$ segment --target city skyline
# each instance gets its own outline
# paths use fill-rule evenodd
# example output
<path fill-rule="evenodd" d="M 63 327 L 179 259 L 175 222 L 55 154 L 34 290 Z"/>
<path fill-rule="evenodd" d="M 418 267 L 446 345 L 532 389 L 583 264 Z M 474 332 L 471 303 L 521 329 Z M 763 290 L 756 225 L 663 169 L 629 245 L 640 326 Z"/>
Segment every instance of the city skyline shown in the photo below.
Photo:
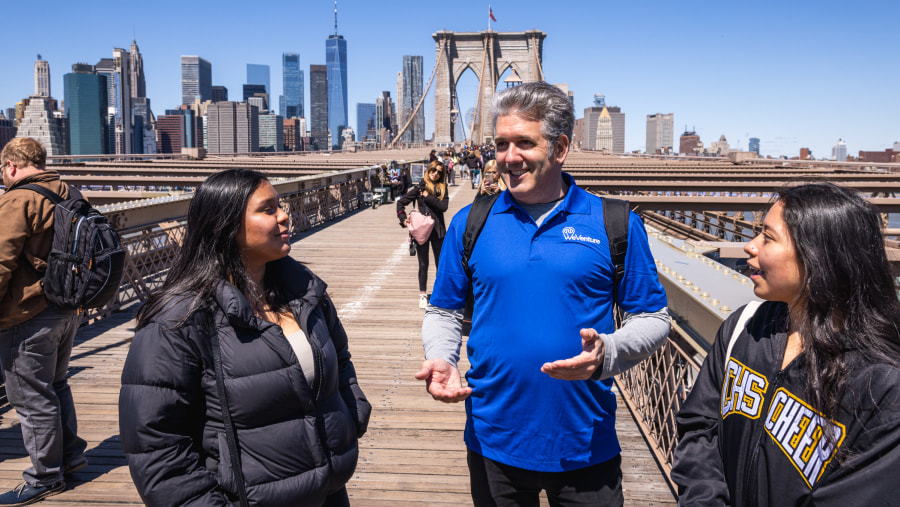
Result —
<path fill-rule="evenodd" d="M 900 71 L 890 62 L 900 39 L 889 23 L 900 10 L 893 4 L 846 5 L 830 2 L 781 4 L 769 1 L 748 5 L 689 6 L 653 1 L 648 5 L 602 5 L 584 1 L 571 1 L 559 12 L 548 12 L 544 3 L 492 1 L 496 31 L 542 30 L 547 33 L 542 63 L 547 82 L 566 83 L 575 95 L 576 117 L 581 117 L 597 92 L 626 113 L 626 151 L 644 149 L 646 115 L 674 112 L 674 136 L 679 137 L 685 125 L 696 130 L 705 146 L 725 135 L 730 145 L 747 151 L 750 137 L 760 138 L 760 154 L 797 156 L 801 147 L 809 147 L 816 158 L 828 158 L 838 138 L 847 143 L 848 154 L 889 149 L 900 139 L 900 128 L 890 105 L 900 80 Z M 180 104 L 180 55 L 198 55 L 212 64 L 212 84 L 228 87 L 231 95 L 239 94 L 248 62 L 269 65 L 273 72 L 270 101 L 282 94 L 281 61 L 283 52 L 299 53 L 304 73 L 313 65 L 326 65 L 324 41 L 333 33 L 334 3 L 328 0 L 298 5 L 279 2 L 273 18 L 262 17 L 265 28 L 248 32 L 240 3 L 228 0 L 206 5 L 189 5 L 163 0 L 146 7 L 128 4 L 114 10 L 94 0 L 76 4 L 50 0 L 44 29 L 34 38 L 7 45 L 1 55 L 0 106 L 5 110 L 34 92 L 34 62 L 38 53 L 50 63 L 51 88 L 57 101 L 62 99 L 62 78 L 76 62 L 92 63 L 134 40 L 141 46 L 147 91 L 157 113 Z M 392 4 L 392 15 L 375 3 L 348 1 L 339 3 L 340 32 L 347 42 L 349 125 L 356 126 L 356 103 L 372 103 L 385 90 L 396 100 L 396 79 L 404 55 L 422 55 L 425 85 L 434 69 L 436 48 L 430 34 L 442 30 L 475 32 L 487 29 L 487 3 L 462 0 L 449 9 L 430 8 L 404 0 Z M 476 77 L 468 71 L 457 86 L 463 112 L 474 106 Z M 425 135 L 430 138 L 434 129 L 434 86 L 425 98 Z M 31 10 L 24 3 L 6 6 L 10 19 L 29 19 Z M 309 120 L 309 99 L 303 107 Z"/>

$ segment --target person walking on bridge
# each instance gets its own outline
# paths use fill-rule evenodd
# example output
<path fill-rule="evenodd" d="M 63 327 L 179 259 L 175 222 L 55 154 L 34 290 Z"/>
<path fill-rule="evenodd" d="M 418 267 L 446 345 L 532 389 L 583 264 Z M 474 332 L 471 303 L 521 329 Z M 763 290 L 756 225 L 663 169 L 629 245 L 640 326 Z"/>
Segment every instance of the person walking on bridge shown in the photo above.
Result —
<path fill-rule="evenodd" d="M 465 400 L 467 417 L 465 432 L 472 496 L 476 506 L 538 506 L 540 490 L 546 490 L 550 505 L 623 505 L 620 449 L 615 432 L 615 402 L 611 377 L 643 360 L 665 341 L 670 327 L 664 291 L 658 278 L 642 222 L 632 211 L 628 217 L 628 247 L 621 281 L 613 287 L 615 267 L 605 232 L 602 199 L 579 188 L 571 176 L 562 172 L 573 130 L 574 110 L 567 96 L 554 86 L 538 81 L 505 90 L 496 96 L 493 106 L 498 167 L 508 189 L 497 196 L 468 261 L 471 279 L 463 268 L 464 237 L 470 206 L 453 216 L 422 331 L 426 359 L 416 376 L 435 400 L 451 403 Z M 461 342 L 462 313 L 470 288 L 475 301 L 468 346 L 468 387 L 463 387 L 457 364 Z M 613 309 L 615 302 L 625 311 L 624 325 L 615 331 Z"/>
<path fill-rule="evenodd" d="M 62 183 L 57 171 L 45 170 L 46 150 L 37 140 L 23 137 L 9 141 L 0 154 L 3 182 L 7 190 L 0 198 L 0 216 L 4 217 L 0 231 L 0 356 L 8 401 L 18 414 L 25 447 L 32 464 L 23 474 L 24 482 L 17 488 L 0 496 L 0 505 L 27 505 L 64 491 L 67 487 L 63 477 L 87 465 L 84 455 L 86 441 L 78 437 L 75 406 L 66 375 L 76 332 L 83 318 L 78 311 L 61 309 L 46 299 L 41 282 L 49 258 L 54 232 L 54 206 L 47 198 L 32 190 L 18 188 L 24 185 L 36 183 L 68 199 L 69 187 Z"/>
<path fill-rule="evenodd" d="M 430 235 L 422 245 L 414 241 L 418 263 L 419 308 L 424 309 L 427 305 L 427 286 L 429 263 L 429 246 L 433 253 L 437 269 L 446 230 L 444 215 L 449 205 L 449 194 L 446 183 L 446 173 L 444 164 L 437 160 L 430 163 L 422 180 L 397 201 L 396 207 L 401 227 L 407 227 L 409 223 L 405 209 L 410 203 L 414 203 L 422 214 L 430 216 L 434 219 L 434 225 Z"/>

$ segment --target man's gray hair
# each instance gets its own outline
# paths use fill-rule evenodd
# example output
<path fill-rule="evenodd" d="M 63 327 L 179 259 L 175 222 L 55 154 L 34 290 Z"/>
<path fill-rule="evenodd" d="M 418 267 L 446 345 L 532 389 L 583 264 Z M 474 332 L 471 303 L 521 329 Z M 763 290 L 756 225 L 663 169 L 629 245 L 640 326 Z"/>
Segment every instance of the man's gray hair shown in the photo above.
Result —
<path fill-rule="evenodd" d="M 571 143 L 575 119 L 573 105 L 568 96 L 557 87 L 545 82 L 530 82 L 514 87 L 506 89 L 495 95 L 492 106 L 493 115 L 492 122 L 495 131 L 498 117 L 515 114 L 529 121 L 541 121 L 541 133 L 550 144 L 554 145 L 561 135 L 566 135 Z"/>

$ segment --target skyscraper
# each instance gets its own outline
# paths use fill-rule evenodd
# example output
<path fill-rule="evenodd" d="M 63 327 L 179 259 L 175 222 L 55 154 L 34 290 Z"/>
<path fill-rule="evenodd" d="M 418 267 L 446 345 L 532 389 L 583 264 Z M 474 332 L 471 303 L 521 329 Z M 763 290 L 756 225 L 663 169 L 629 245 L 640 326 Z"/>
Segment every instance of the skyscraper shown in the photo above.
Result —
<path fill-rule="evenodd" d="M 280 112 L 283 117 L 287 119 L 304 117 L 304 98 L 303 94 L 304 86 L 303 73 L 300 67 L 300 58 L 298 53 L 283 53 L 283 103 L 280 102 Z"/>
<path fill-rule="evenodd" d="M 215 86 L 215 85 L 211 87 L 212 94 L 211 98 L 212 102 L 221 102 L 228 101 L 228 89 L 224 86 Z"/>
<path fill-rule="evenodd" d="M 35 96 L 50 97 L 51 95 L 50 70 L 49 67 L 49 62 L 42 59 L 39 53 L 35 62 L 34 69 Z"/>
<path fill-rule="evenodd" d="M 43 97 L 34 95 L 25 100 L 23 115 L 18 126 L 17 137 L 30 137 L 39 141 L 46 150 L 48 156 L 66 155 L 65 129 L 61 123 L 53 114 L 52 100 L 48 97 Z"/>
<path fill-rule="evenodd" d="M 755 153 L 758 157 L 760 153 L 760 138 L 751 137 L 749 140 L 749 151 Z M 846 151 L 844 154 L 844 159 L 837 159 L 840 161 L 844 161 L 846 158 Z"/>
<path fill-rule="evenodd" d="M 2 111 L 0 111 L 0 151 L 10 141 L 15 138 L 17 129 L 14 125 L 14 119 L 11 119 L 4 115 Z"/>
<path fill-rule="evenodd" d="M 258 116 L 259 126 L 259 151 L 272 151 L 277 152 L 284 151 L 284 130 L 283 117 L 272 112 L 268 114 L 261 114 Z"/>
<path fill-rule="evenodd" d="M 369 136 L 369 131 L 372 131 L 372 140 L 374 140 L 376 109 L 376 104 L 372 103 L 357 103 L 357 139 L 360 141 Z"/>
<path fill-rule="evenodd" d="M 129 57 L 129 83 L 133 113 L 133 153 L 157 153 L 157 143 L 154 120 L 150 105 L 150 99 L 146 97 L 146 88 L 142 56 L 134 38 L 128 53 Z"/>
<path fill-rule="evenodd" d="M 133 112 L 129 73 L 130 73 L 130 57 L 128 51 L 120 48 L 114 48 L 113 53 L 115 86 L 116 86 L 115 104 L 115 154 L 129 154 L 134 153 L 133 124 L 132 114 Z"/>
<path fill-rule="evenodd" d="M 389 91 L 383 91 L 381 96 L 376 99 L 376 116 L 375 121 L 376 137 L 376 141 L 379 147 L 387 146 L 391 142 L 396 122 L 394 118 L 393 104 L 390 95 Z"/>
<path fill-rule="evenodd" d="M 268 65 L 256 64 L 247 64 L 246 66 L 247 84 L 263 85 L 265 88 L 265 93 L 271 95 L 270 82 L 270 68 Z"/>
<path fill-rule="evenodd" d="M 337 33 L 337 5 L 335 0 L 335 32 L 326 41 L 327 88 L 328 92 L 327 102 L 328 110 L 328 128 L 331 134 L 332 149 L 339 149 L 341 141 L 341 129 L 348 126 L 347 56 L 347 44 L 343 37 Z"/>
<path fill-rule="evenodd" d="M 195 98 L 200 98 L 201 102 L 210 100 L 212 96 L 211 71 L 211 63 L 198 56 L 183 56 L 181 58 L 182 92 L 182 104 L 193 105 Z"/>
<path fill-rule="evenodd" d="M 242 86 L 243 102 L 247 102 L 250 97 L 259 97 L 263 98 L 263 106 L 260 110 L 269 108 L 268 101 L 268 95 L 265 91 L 264 85 L 258 84 L 245 84 Z"/>
<path fill-rule="evenodd" d="M 129 67 L 129 77 L 131 85 L 131 96 L 138 98 L 146 97 L 146 88 L 142 57 L 134 38 L 129 51 L 130 58 Z"/>
<path fill-rule="evenodd" d="M 310 65 L 310 134 L 318 148 L 322 150 L 327 150 L 331 148 L 328 142 L 329 118 L 328 113 L 329 109 L 328 104 L 329 99 L 327 69 L 325 65 Z"/>
<path fill-rule="evenodd" d="M 702 147 L 702 143 L 699 136 L 695 131 L 690 131 L 686 128 L 684 133 L 680 136 L 679 153 L 683 155 L 698 155 L 697 149 Z"/>
<path fill-rule="evenodd" d="M 398 123 L 402 128 L 409 119 L 421 99 L 423 92 L 423 56 L 403 55 L 402 78 L 402 103 L 398 105 L 400 117 Z M 424 106 L 417 111 L 415 118 L 401 138 L 402 142 L 420 143 L 425 141 L 425 127 Z"/>
<path fill-rule="evenodd" d="M 165 114 L 167 115 L 160 115 L 157 119 L 158 143 L 158 153 L 170 154 L 179 153 L 184 146 L 185 128 L 185 121 L 184 116 L 180 114 L 174 115 Z"/>
<path fill-rule="evenodd" d="M 305 124 L 305 119 L 301 118 L 283 119 L 283 134 L 284 150 L 289 151 L 302 151 L 304 150 Z"/>
<path fill-rule="evenodd" d="M 611 119 L 613 138 L 613 144 L 612 153 L 617 154 L 625 153 L 625 113 L 621 113 L 621 108 L 617 106 L 606 106 Z"/>
<path fill-rule="evenodd" d="M 596 145 L 598 150 L 603 150 L 606 152 L 612 152 L 613 146 L 613 137 L 612 120 L 608 110 L 604 105 L 597 121 L 596 132 Z"/>
<path fill-rule="evenodd" d="M 624 153 L 625 123 L 625 115 L 618 106 L 606 106 L 605 96 L 601 94 L 594 94 L 593 107 L 584 108 L 583 135 L 583 148 L 593 150 L 607 149 L 614 153 Z M 598 136 L 598 124 L 605 108 L 609 120 L 604 119 L 602 136 L 604 140 L 602 148 L 599 143 L 600 138 Z M 611 134 L 611 146 L 605 138 Z"/>
<path fill-rule="evenodd" d="M 64 74 L 64 96 L 65 112 L 69 125 L 69 150 L 71 155 L 104 154 L 109 153 L 108 143 L 109 139 L 108 133 L 107 114 L 108 105 L 106 76 L 97 74 L 92 65 L 80 64 L 73 64 L 72 73 Z"/>
<path fill-rule="evenodd" d="M 259 128 L 258 111 L 256 107 L 245 103 L 227 102 L 211 103 L 207 110 L 208 152 L 213 153 L 243 153 L 259 151 Z"/>
<path fill-rule="evenodd" d="M 832 151 L 832 158 L 836 161 L 841 162 L 845 162 L 847 159 L 847 147 L 846 143 L 842 139 L 838 139 L 840 140 L 833 146 Z"/>
<path fill-rule="evenodd" d="M 648 154 L 665 153 L 672 149 L 674 136 L 674 114 L 670 113 L 668 114 L 656 113 L 658 114 L 647 115 L 646 138 L 646 147 L 645 152 Z"/>

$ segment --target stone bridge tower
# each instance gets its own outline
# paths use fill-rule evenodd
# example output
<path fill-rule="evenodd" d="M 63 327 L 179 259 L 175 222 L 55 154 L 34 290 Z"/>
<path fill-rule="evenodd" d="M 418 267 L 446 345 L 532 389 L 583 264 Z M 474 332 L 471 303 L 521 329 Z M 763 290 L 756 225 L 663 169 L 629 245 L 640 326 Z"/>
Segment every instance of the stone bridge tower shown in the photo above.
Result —
<path fill-rule="evenodd" d="M 434 142 L 439 145 L 463 140 L 453 138 L 453 125 L 450 113 L 456 101 L 456 86 L 462 74 L 472 68 L 479 80 L 479 96 L 476 120 L 471 136 L 475 144 L 493 141 L 493 132 L 491 122 L 491 105 L 499 79 L 507 69 L 512 68 L 524 83 L 543 80 L 542 63 L 542 49 L 546 33 L 536 30 L 521 32 L 499 32 L 489 31 L 468 33 L 441 31 L 433 34 L 436 45 L 438 67 L 435 78 L 435 123 Z M 465 121 L 463 113 L 459 112 L 457 121 Z M 444 55 L 439 54 L 443 49 Z"/>

